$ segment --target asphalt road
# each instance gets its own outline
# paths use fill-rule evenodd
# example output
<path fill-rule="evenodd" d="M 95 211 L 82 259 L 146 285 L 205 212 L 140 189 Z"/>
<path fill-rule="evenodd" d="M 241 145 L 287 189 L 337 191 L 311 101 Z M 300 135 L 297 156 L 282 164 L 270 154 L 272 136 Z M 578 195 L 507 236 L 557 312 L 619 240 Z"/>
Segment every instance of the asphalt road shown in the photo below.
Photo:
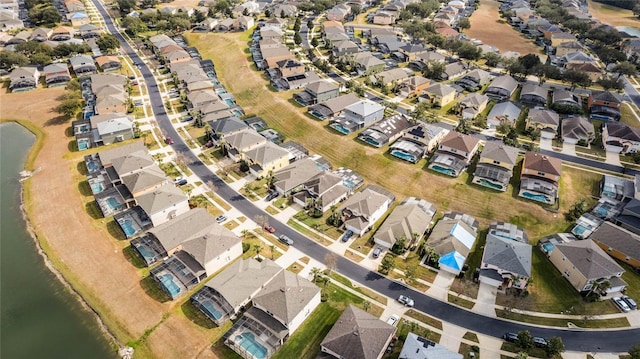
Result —
<path fill-rule="evenodd" d="M 625 352 L 633 345 L 640 343 L 640 328 L 623 330 L 595 330 L 591 331 L 543 328 L 487 317 L 450 305 L 408 288 L 397 282 L 384 277 L 342 257 L 338 257 L 336 270 L 351 279 L 392 298 L 397 298 L 401 293 L 414 298 L 416 309 L 442 320 L 468 329 L 472 331 L 500 338 L 506 332 L 517 332 L 521 330 L 529 330 L 533 335 L 547 337 L 561 336 L 567 350 L 590 352 Z M 267 217 L 270 224 L 276 228 L 276 235 L 284 234 L 293 239 L 296 248 L 317 261 L 324 262 L 324 256 L 331 252 L 326 248 L 298 233 L 260 209 L 230 187 L 203 164 L 189 149 L 172 125 L 166 113 L 157 84 L 150 70 L 116 29 L 101 3 L 93 0 L 105 20 L 108 30 L 120 40 L 123 50 L 132 60 L 141 64 L 141 71 L 148 89 L 153 112 L 160 127 L 166 134 L 174 139 L 173 149 L 178 153 L 182 153 L 190 163 L 189 168 L 204 182 L 211 181 L 216 187 L 216 193 L 246 216 L 253 219 L 258 215 Z"/>

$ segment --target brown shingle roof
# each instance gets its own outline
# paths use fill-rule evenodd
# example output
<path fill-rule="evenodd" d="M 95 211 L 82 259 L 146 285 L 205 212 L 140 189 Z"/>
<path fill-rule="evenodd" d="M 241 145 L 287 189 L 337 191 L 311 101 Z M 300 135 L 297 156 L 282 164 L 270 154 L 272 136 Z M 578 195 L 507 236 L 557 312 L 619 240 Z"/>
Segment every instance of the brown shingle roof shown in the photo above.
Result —
<path fill-rule="evenodd" d="M 524 168 L 536 171 L 555 175 L 560 176 L 562 172 L 562 162 L 560 159 L 548 156 L 533 152 L 526 152 L 525 157 L 524 164 Z"/>
<path fill-rule="evenodd" d="M 478 143 L 478 140 L 471 136 L 457 132 L 452 131 L 447 134 L 447 136 L 442 140 L 441 145 L 463 151 L 468 153 L 472 152 L 475 147 Z"/>

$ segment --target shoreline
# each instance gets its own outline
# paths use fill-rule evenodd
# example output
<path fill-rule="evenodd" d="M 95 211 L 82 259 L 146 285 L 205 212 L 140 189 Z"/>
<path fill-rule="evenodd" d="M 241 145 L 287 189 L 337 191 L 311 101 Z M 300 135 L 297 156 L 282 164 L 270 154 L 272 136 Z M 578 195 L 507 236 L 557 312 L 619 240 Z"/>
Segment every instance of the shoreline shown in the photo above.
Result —
<path fill-rule="evenodd" d="M 97 323 L 101 333 L 105 336 L 111 346 L 116 346 L 116 351 L 125 347 L 106 324 L 101 315 L 96 309 L 92 307 L 89 303 L 64 275 L 63 271 L 56 267 L 52 260 L 51 254 L 46 251 L 42 245 L 41 240 L 46 242 L 38 233 L 36 229 L 33 225 L 27 209 L 28 205 L 25 201 L 25 188 L 28 193 L 28 185 L 30 178 L 20 183 L 20 207 L 21 215 L 25 223 L 25 228 L 35 245 L 37 252 L 42 259 L 45 266 L 69 292 L 78 302 L 84 310 L 91 314 Z M 10 119 L 12 120 L 0 120 L 0 123 L 14 123 L 24 128 L 35 136 L 35 140 L 33 144 L 30 148 L 24 163 L 23 169 L 33 170 L 33 164 L 43 146 L 44 138 L 47 136 L 34 124 L 24 120 Z"/>

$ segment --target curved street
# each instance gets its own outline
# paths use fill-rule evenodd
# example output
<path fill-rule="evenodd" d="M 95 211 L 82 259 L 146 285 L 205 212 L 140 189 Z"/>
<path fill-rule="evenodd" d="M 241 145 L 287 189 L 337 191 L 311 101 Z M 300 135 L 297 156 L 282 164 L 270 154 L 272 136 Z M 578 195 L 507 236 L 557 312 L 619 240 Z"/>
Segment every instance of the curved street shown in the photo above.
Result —
<path fill-rule="evenodd" d="M 415 309 L 442 320 L 476 332 L 500 338 L 506 332 L 516 332 L 527 329 L 539 336 L 548 337 L 561 336 L 567 350 L 586 352 L 626 352 L 628 348 L 637 343 L 640 336 L 640 328 L 607 330 L 583 330 L 540 327 L 487 317 L 435 299 L 423 293 L 410 289 L 399 283 L 382 276 L 342 257 L 338 257 L 337 271 L 352 280 L 392 298 L 396 298 L 400 294 L 407 294 L 415 300 Z M 117 30 L 103 5 L 97 0 L 92 0 L 104 19 L 108 30 L 118 38 L 124 51 L 133 61 L 141 64 L 140 70 L 147 86 L 153 113 L 162 131 L 175 140 L 172 147 L 176 152 L 185 156 L 190 168 L 203 182 L 212 181 L 216 188 L 216 193 L 248 218 L 253 219 L 258 215 L 267 216 L 268 220 L 278 228 L 277 235 L 285 234 L 294 240 L 296 248 L 313 259 L 323 262 L 326 254 L 330 252 L 327 248 L 309 239 L 280 222 L 267 213 L 258 208 L 219 178 L 194 155 L 170 122 L 156 81 L 150 69 Z"/>

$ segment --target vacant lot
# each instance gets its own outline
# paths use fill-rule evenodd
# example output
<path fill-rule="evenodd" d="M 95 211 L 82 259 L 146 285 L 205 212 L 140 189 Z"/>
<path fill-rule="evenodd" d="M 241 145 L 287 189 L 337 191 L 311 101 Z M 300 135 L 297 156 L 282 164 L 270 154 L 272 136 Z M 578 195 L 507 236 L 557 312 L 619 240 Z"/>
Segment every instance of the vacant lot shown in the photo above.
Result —
<path fill-rule="evenodd" d="M 531 40 L 524 37 L 501 18 L 498 12 L 500 2 L 493 0 L 480 0 L 478 9 L 470 16 L 471 28 L 464 31 L 467 36 L 481 40 L 485 44 L 498 48 L 501 52 L 514 51 L 524 55 L 530 53 L 535 53 L 537 54 L 541 52 L 540 48 L 534 44 Z"/>
<path fill-rule="evenodd" d="M 633 14 L 630 10 L 628 10 L 596 2 L 592 0 L 587 0 L 589 11 L 593 17 L 598 19 L 602 22 L 615 26 L 628 26 L 640 28 L 640 21 Z"/>
<path fill-rule="evenodd" d="M 409 195 L 418 196 L 433 202 L 439 211 L 452 210 L 464 211 L 475 216 L 485 225 L 494 220 L 511 221 L 525 227 L 533 239 L 566 229 L 568 225 L 561 214 L 550 213 L 534 203 L 514 199 L 514 191 L 499 193 L 469 185 L 466 176 L 455 179 L 431 173 L 418 166 L 406 163 L 384 154 L 380 150 L 365 146 L 340 136 L 329 130 L 325 123 L 310 119 L 304 113 L 305 109 L 293 104 L 291 100 L 291 92 L 278 93 L 271 91 L 263 74 L 255 71 L 247 56 L 247 34 L 198 34 L 188 33 L 187 38 L 190 44 L 199 48 L 204 58 L 209 58 L 213 60 L 221 80 L 248 114 L 256 114 L 265 119 L 270 126 L 281 132 L 291 140 L 299 141 L 312 152 L 322 154 L 336 167 L 343 166 L 351 168 L 363 175 L 368 183 L 376 183 L 394 192 L 399 200 Z M 585 186 L 583 181 L 592 182 L 597 176 L 579 170 L 565 169 L 565 174 L 562 178 L 563 185 L 561 195 L 563 199 L 560 209 L 562 214 L 577 198 L 588 197 L 592 194 L 591 186 Z"/>

